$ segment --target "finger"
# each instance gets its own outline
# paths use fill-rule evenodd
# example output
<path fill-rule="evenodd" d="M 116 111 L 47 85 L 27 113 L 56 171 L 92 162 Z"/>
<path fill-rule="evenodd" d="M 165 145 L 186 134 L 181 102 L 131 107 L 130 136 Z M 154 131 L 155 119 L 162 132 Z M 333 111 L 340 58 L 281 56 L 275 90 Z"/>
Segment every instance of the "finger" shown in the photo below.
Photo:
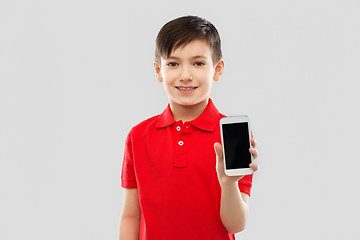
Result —
<path fill-rule="evenodd" d="M 254 149 L 256 147 L 256 143 L 257 141 L 253 138 L 251 138 L 251 144 Z"/>
<path fill-rule="evenodd" d="M 258 156 L 258 150 L 254 148 L 250 148 L 249 151 L 253 156 L 253 157 L 255 160 Z"/>
<path fill-rule="evenodd" d="M 223 152 L 222 147 L 220 143 L 216 142 L 214 145 L 215 152 L 217 157 L 221 159 L 222 159 Z"/>
<path fill-rule="evenodd" d="M 249 166 L 253 171 L 257 171 L 259 169 L 259 165 L 254 163 L 250 163 Z"/>

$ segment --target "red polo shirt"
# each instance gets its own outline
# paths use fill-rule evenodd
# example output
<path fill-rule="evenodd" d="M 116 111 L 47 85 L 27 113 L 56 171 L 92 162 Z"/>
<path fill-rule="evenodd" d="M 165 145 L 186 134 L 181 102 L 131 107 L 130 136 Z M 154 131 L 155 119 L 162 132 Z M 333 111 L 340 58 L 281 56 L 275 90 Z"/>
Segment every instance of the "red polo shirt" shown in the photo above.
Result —
<path fill-rule="evenodd" d="M 163 113 L 143 121 L 131 129 L 126 140 L 124 159 L 122 168 L 121 185 L 125 188 L 138 188 L 139 199 L 141 210 L 140 240 L 226 240 L 235 239 L 234 235 L 228 233 L 222 223 L 220 216 L 220 210 L 221 188 L 219 184 L 216 169 L 216 156 L 214 150 L 214 142 L 221 142 L 219 121 L 224 115 L 220 114 L 210 98 L 209 102 L 203 113 L 197 118 L 188 122 L 174 121 L 169 104 Z M 250 193 L 252 182 L 252 175 L 247 175 L 240 180 L 238 185 L 241 192 Z"/>

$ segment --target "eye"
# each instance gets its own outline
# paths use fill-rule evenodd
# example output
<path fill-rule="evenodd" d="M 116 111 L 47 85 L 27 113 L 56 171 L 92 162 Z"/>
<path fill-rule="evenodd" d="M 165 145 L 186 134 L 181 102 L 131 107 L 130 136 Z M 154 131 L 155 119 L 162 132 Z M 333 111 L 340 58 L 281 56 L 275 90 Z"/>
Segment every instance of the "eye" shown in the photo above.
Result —
<path fill-rule="evenodd" d="M 199 66 L 204 66 L 205 64 L 205 62 L 195 62 L 194 65 Z"/>
<path fill-rule="evenodd" d="M 175 67 L 179 65 L 175 62 L 170 62 L 166 64 L 170 67 Z"/>

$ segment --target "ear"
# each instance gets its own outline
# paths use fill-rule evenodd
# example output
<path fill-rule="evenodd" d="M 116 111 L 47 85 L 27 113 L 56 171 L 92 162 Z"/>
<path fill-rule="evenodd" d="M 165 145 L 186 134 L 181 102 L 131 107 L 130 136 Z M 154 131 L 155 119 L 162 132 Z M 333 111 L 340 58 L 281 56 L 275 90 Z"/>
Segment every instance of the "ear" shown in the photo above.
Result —
<path fill-rule="evenodd" d="M 214 75 L 213 77 L 214 81 L 218 81 L 223 72 L 224 68 L 224 63 L 223 59 L 220 59 L 217 63 L 215 67 Z"/>
<path fill-rule="evenodd" d="M 158 81 L 161 82 L 163 81 L 161 73 L 161 69 L 159 64 L 155 59 L 154 64 L 155 75 Z"/>

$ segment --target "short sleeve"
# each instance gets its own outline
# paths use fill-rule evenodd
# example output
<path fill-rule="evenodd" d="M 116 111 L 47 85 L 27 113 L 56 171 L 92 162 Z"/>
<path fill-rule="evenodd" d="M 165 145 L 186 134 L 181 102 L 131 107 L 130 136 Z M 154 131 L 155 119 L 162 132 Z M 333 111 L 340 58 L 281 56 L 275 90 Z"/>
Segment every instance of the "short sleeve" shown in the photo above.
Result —
<path fill-rule="evenodd" d="M 121 178 L 121 186 L 124 188 L 137 188 L 137 184 L 135 171 L 134 164 L 133 145 L 131 135 L 131 131 L 126 138 L 124 153 L 124 157 L 122 165 Z"/>
<path fill-rule="evenodd" d="M 250 197 L 251 193 L 251 189 L 252 185 L 253 174 L 249 174 L 251 175 L 247 175 L 242 178 L 238 181 L 238 184 L 240 192 L 242 192 L 247 193 Z"/>

